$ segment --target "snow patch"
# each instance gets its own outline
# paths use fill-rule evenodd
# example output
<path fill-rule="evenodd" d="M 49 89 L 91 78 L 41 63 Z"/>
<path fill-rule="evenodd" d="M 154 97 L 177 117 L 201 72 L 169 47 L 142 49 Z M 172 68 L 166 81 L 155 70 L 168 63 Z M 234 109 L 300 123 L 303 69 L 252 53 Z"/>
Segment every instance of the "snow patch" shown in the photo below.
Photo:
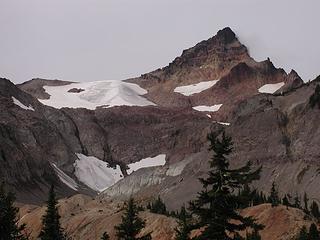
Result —
<path fill-rule="evenodd" d="M 219 80 L 214 80 L 210 81 L 206 81 L 195 84 L 183 86 L 176 87 L 174 90 L 174 92 L 179 93 L 186 96 L 190 96 L 194 94 L 199 93 L 205 90 L 210 88 L 216 84 Z"/>
<path fill-rule="evenodd" d="M 56 173 L 61 181 L 62 182 L 66 185 L 72 189 L 76 191 L 78 190 L 78 184 L 70 177 L 60 169 L 55 165 L 57 164 L 52 163 L 51 164 L 53 167 Z"/>
<path fill-rule="evenodd" d="M 231 123 L 223 122 L 217 122 L 218 124 L 225 125 L 229 126 L 230 124 Z"/>
<path fill-rule="evenodd" d="M 271 84 L 266 84 L 259 88 L 258 91 L 261 93 L 267 93 L 272 94 L 276 92 L 278 90 L 283 86 L 284 86 L 285 83 L 283 82 L 279 82 L 281 83 Z"/>
<path fill-rule="evenodd" d="M 129 169 L 127 171 L 128 174 L 130 174 L 133 172 L 139 170 L 137 169 L 152 167 L 158 166 L 162 166 L 165 165 L 166 162 L 165 157 L 166 159 L 166 154 L 160 154 L 160 155 L 153 157 L 146 158 L 134 163 L 132 163 L 128 165 Z"/>
<path fill-rule="evenodd" d="M 20 102 L 19 100 L 12 96 L 13 103 L 23 109 L 28 110 L 34 111 L 34 109 L 31 105 L 27 106 Z"/>
<path fill-rule="evenodd" d="M 113 185 L 117 182 L 123 178 L 123 175 L 119 165 L 117 165 L 115 169 L 110 167 L 108 163 L 98 159 L 98 158 L 91 156 L 86 156 L 82 154 L 76 154 L 78 158 L 74 163 L 75 171 L 75 175 L 79 181 L 83 183 L 87 186 L 96 191 L 101 192 Z"/>
<path fill-rule="evenodd" d="M 194 110 L 201 111 L 211 112 L 215 112 L 219 110 L 223 104 L 216 104 L 218 105 L 208 106 L 203 106 L 205 105 L 197 106 L 193 107 Z"/>
<path fill-rule="evenodd" d="M 222 125 L 225 125 L 229 126 L 230 124 L 231 123 L 223 122 L 215 122 Z"/>
<path fill-rule="evenodd" d="M 45 91 L 50 95 L 50 99 L 38 99 L 41 103 L 57 108 L 69 107 L 70 108 L 81 108 L 94 109 L 100 106 L 108 108 L 115 106 L 142 106 L 155 105 L 154 103 L 141 96 L 147 93 L 147 91 L 136 84 L 124 82 L 125 81 L 110 80 L 105 81 L 101 81 L 82 83 L 73 83 L 61 86 L 44 86 Z M 82 89 L 85 91 L 75 92 L 68 92 L 69 90 L 74 88 L 78 89 Z"/>

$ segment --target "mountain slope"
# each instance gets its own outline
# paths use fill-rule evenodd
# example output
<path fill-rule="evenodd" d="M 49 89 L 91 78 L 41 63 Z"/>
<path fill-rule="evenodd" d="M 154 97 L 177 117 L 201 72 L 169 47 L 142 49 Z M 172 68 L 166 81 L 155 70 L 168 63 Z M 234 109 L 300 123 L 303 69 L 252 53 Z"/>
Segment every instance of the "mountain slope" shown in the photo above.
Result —
<path fill-rule="evenodd" d="M 139 78 L 128 80 L 138 84 L 148 90 L 147 98 L 160 106 L 180 107 L 185 106 L 193 107 L 200 106 L 210 106 L 220 104 L 222 105 L 218 112 L 213 114 L 217 121 L 222 121 L 228 119 L 229 114 L 233 111 L 238 103 L 243 100 L 259 93 L 258 89 L 266 84 L 283 83 L 282 91 L 286 91 L 294 87 L 300 86 L 303 82 L 294 70 L 289 76 L 282 68 L 275 68 L 269 59 L 262 62 L 257 62 L 249 56 L 247 48 L 239 42 L 235 34 L 229 27 L 219 31 L 216 36 L 204 41 L 191 48 L 186 50 L 169 65 L 161 69 L 143 75 Z M 174 92 L 177 88 L 191 84 L 204 83 L 215 79 L 217 83 L 198 93 L 187 96 Z"/>
<path fill-rule="evenodd" d="M 197 179 L 206 174 L 210 155 L 207 151 L 206 134 L 211 131 L 220 131 L 224 128 L 235 140 L 235 151 L 231 159 L 232 165 L 237 166 L 248 160 L 264 166 L 261 180 L 255 184 L 259 188 L 267 192 L 272 181 L 277 180 L 283 193 L 307 190 L 312 197 L 318 198 L 315 186 L 319 180 L 315 171 L 318 167 L 317 157 L 318 126 L 316 120 L 317 110 L 309 108 L 308 99 L 314 90 L 316 82 L 304 85 L 296 71 L 287 74 L 281 69 L 275 68 L 271 61 L 256 62 L 249 55 L 246 47 L 241 44 L 231 29 L 227 28 L 218 32 L 216 36 L 187 50 L 166 67 L 127 81 L 108 81 L 85 83 L 64 82 L 36 79 L 17 86 L 3 79 L 0 92 L 2 113 L 2 140 L 1 144 L 3 170 L 0 174 L 18 193 L 19 201 L 42 201 L 48 186 L 53 179 L 67 194 L 72 193 L 78 188 L 81 193 L 89 188 L 100 191 L 116 182 L 100 196 L 127 197 L 133 193 L 146 198 L 160 194 L 172 210 L 176 209 L 195 196 L 200 187 Z M 128 165 L 160 155 L 165 155 L 165 165 L 139 169 L 132 173 L 126 171 Z M 21 163 L 22 167 L 18 175 L 14 173 L 14 167 Z M 21 188 L 31 183 L 30 188 L 20 196 Z M 5 163 L 8 158 L 13 158 L 12 165 Z M 93 174 L 82 174 L 87 171 Z M 147 163 L 139 167 L 147 167 Z M 260 93 L 267 92 L 275 94 Z"/>
<path fill-rule="evenodd" d="M 59 204 L 59 209 L 61 216 L 61 222 L 67 233 L 76 240 L 79 239 L 87 239 L 98 240 L 106 230 L 109 234 L 111 239 L 115 239 L 115 233 L 114 226 L 120 223 L 123 212 L 122 208 L 123 204 L 121 201 L 116 201 L 92 199 L 83 195 L 76 195 L 70 198 L 61 200 Z M 251 216 L 257 219 L 257 221 L 266 227 L 261 232 L 262 240 L 291 240 L 296 236 L 303 225 L 309 227 L 313 221 L 307 217 L 302 210 L 293 208 L 287 208 L 281 205 L 273 208 L 268 204 L 263 204 L 242 210 L 242 214 L 246 216 Z M 142 230 L 142 234 L 152 232 L 152 239 L 157 240 L 166 240 L 175 239 L 175 233 L 174 228 L 177 226 L 176 219 L 157 214 L 154 214 L 147 211 L 140 212 L 141 217 L 146 220 L 146 227 Z M 27 223 L 28 230 L 31 232 L 31 240 L 37 237 L 41 228 L 41 216 L 45 211 L 45 207 L 23 206 L 20 210 L 21 218 L 20 223 Z M 197 231 L 193 231 L 193 234 L 196 235 Z"/>

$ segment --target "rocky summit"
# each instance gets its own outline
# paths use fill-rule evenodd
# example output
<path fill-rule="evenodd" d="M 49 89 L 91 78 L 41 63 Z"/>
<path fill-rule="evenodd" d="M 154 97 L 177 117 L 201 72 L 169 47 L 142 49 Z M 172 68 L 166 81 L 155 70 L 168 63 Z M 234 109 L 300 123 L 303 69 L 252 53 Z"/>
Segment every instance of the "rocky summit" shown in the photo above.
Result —
<path fill-rule="evenodd" d="M 112 80 L 82 83 L 71 81 L 36 79 L 16 85 L 6 79 L 0 79 L 0 177 L 16 195 L 22 217 L 21 222 L 32 223 L 32 236 L 36 237 L 40 230 L 40 217 L 44 210 L 40 205 L 46 200 L 50 185 L 54 183 L 58 196 L 64 199 L 60 201 L 63 225 L 75 239 L 100 239 L 105 224 L 114 238 L 113 226 L 119 222 L 123 201 L 133 196 L 143 203 L 160 196 L 169 210 L 177 210 L 194 198 L 201 189 L 199 178 L 207 176 L 211 154 L 208 150 L 207 134 L 211 132 L 220 133 L 224 130 L 233 139 L 234 147 L 229 159 L 232 167 L 239 167 L 251 160 L 253 167 L 262 166 L 261 178 L 252 184 L 261 193 L 268 194 L 272 184 L 276 181 L 280 195 L 303 196 L 304 192 L 314 201 L 320 201 L 318 186 L 320 181 L 319 170 L 319 156 L 320 128 L 318 122 L 320 109 L 310 104 L 310 99 L 320 82 L 319 78 L 305 83 L 294 69 L 289 73 L 274 66 L 270 59 L 258 63 L 250 56 L 247 47 L 242 44 L 230 27 L 221 30 L 213 37 L 185 50 L 167 66 L 134 78 L 120 81 Z M 267 227 L 262 232 L 263 239 L 290 239 L 304 225 L 309 226 L 313 220 L 305 218 L 303 211 L 281 206 L 273 208 L 266 204 L 247 208 L 241 213 L 255 217 Z M 172 217 L 143 212 L 142 216 L 149 223 L 144 232 L 152 231 L 153 239 L 174 239 L 176 222 Z M 270 216 L 275 217 L 276 221 L 270 221 Z M 294 219 L 290 223 L 285 219 Z"/>

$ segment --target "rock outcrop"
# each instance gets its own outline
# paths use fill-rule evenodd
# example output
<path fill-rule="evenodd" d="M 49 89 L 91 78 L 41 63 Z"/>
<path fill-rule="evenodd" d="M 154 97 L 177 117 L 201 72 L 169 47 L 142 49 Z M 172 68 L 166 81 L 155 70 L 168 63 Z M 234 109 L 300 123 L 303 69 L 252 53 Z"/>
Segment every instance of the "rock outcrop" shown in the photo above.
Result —
<path fill-rule="evenodd" d="M 44 86 L 57 86 L 66 85 L 71 83 L 73 82 L 68 81 L 56 80 L 52 80 L 36 78 L 29 81 L 25 82 L 21 84 L 18 84 L 19 88 L 28 93 L 36 98 L 41 99 L 47 99 L 51 96 L 50 95 L 46 93 L 43 87 Z"/>

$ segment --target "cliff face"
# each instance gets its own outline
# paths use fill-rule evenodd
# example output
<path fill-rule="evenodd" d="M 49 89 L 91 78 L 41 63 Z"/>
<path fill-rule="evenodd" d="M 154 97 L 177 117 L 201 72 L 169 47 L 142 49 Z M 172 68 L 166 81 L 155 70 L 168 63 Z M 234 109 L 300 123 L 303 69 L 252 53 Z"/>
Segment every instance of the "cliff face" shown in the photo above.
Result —
<path fill-rule="evenodd" d="M 46 191 L 51 182 L 55 183 L 58 187 L 59 191 L 63 191 L 65 196 L 74 193 L 70 189 L 63 187 L 49 163 L 55 163 L 62 166 L 65 163 L 72 162 L 74 158 L 67 142 L 61 135 L 56 126 L 45 117 L 45 114 L 60 115 L 55 109 L 47 108 L 41 104 L 35 99 L 19 89 L 9 81 L 5 79 L 0 79 L 0 163 L 0 178 L 9 184 L 15 190 L 19 200 L 36 202 L 40 199 L 46 197 Z M 69 125 L 66 119 L 64 124 Z"/>

